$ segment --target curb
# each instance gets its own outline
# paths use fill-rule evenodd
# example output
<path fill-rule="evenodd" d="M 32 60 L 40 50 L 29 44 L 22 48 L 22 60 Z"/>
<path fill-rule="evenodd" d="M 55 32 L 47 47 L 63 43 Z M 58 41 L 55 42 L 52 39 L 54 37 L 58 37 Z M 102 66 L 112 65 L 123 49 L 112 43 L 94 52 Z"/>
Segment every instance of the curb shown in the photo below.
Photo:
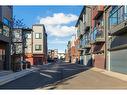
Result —
<path fill-rule="evenodd" d="M 30 73 L 35 70 L 37 70 L 37 68 L 31 68 L 33 69 L 28 69 L 18 72 L 14 73 L 4 76 L 0 77 L 0 86 L 12 81 L 24 76 Z"/>

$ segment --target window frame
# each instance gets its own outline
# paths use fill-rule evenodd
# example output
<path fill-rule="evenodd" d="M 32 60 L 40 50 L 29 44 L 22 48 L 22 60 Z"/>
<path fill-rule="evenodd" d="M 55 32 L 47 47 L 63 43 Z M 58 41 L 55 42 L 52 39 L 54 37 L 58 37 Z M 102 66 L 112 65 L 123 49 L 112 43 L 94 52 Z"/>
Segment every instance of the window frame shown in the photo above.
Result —
<path fill-rule="evenodd" d="M 35 51 L 41 51 L 42 49 L 42 45 L 36 44 L 35 47 Z M 38 48 L 37 50 L 37 46 L 39 46 Z"/>
<path fill-rule="evenodd" d="M 35 39 L 43 39 L 42 38 L 42 33 L 35 33 Z M 36 35 L 39 34 L 39 37 L 37 38 Z"/>

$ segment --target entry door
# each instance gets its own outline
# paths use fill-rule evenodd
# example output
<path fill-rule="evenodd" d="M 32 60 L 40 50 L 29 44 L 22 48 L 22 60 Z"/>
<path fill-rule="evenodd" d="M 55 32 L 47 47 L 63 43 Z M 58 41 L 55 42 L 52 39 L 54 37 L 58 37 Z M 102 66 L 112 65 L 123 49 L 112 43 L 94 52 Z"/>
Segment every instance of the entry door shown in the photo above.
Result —
<path fill-rule="evenodd" d="M 5 50 L 4 49 L 0 49 L 0 70 L 3 70 L 4 69 L 5 59 Z"/>

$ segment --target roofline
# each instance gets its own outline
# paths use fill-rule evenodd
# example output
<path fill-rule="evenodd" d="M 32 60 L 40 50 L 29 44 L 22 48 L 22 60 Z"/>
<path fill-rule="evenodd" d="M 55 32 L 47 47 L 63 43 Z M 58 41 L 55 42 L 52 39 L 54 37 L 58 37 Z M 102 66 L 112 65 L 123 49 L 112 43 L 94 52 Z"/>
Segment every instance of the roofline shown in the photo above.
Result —
<path fill-rule="evenodd" d="M 33 31 L 31 28 L 13 28 L 14 30 L 18 29 L 22 30 Z"/>
<path fill-rule="evenodd" d="M 44 26 L 44 24 L 34 24 L 31 26 Z"/>
<path fill-rule="evenodd" d="M 83 13 L 85 10 L 86 6 L 83 6 L 83 8 L 78 19 L 76 24 L 75 27 L 77 27 L 80 19 L 82 17 Z"/>

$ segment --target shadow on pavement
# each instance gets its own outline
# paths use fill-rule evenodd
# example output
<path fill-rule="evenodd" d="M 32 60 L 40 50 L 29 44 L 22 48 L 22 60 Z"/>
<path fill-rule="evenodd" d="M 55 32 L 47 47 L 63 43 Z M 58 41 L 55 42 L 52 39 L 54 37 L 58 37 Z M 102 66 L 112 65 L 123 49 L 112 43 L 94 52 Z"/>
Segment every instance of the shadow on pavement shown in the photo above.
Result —
<path fill-rule="evenodd" d="M 52 84 L 57 82 L 61 80 L 63 81 L 71 79 L 77 76 L 74 74 L 78 74 L 79 73 L 87 70 L 91 68 L 84 67 L 86 66 L 82 66 L 76 65 L 76 66 L 72 64 L 67 65 L 67 66 L 63 64 L 64 65 L 59 65 L 63 68 L 58 68 L 57 71 L 59 72 L 44 72 L 40 70 L 39 70 L 35 72 L 33 72 L 28 75 L 23 77 L 11 82 L 4 85 L 0 86 L 0 89 L 36 89 L 45 87 L 47 85 L 52 85 Z M 54 89 L 53 87 L 52 89 Z"/>

